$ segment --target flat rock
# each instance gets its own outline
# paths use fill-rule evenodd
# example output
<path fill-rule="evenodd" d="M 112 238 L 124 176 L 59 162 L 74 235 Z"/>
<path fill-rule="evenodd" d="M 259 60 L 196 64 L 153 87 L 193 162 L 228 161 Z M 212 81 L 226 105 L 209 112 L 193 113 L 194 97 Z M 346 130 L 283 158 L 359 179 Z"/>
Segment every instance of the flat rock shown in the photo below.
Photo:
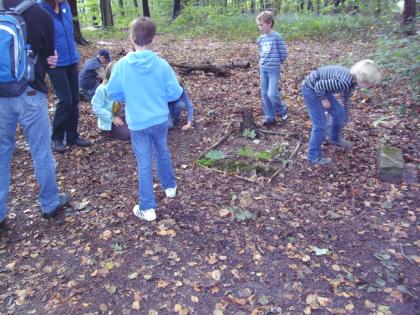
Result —
<path fill-rule="evenodd" d="M 380 145 L 378 153 L 378 175 L 380 179 L 386 181 L 399 182 L 403 180 L 404 170 L 404 161 L 401 150 L 398 148 L 384 145 Z"/>

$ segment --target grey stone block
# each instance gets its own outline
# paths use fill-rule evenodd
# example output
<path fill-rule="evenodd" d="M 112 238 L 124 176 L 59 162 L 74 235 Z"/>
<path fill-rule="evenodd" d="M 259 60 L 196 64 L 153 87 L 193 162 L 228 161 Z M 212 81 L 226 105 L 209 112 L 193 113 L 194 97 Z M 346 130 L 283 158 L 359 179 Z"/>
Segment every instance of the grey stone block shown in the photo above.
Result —
<path fill-rule="evenodd" d="M 404 170 L 404 161 L 401 150 L 397 148 L 384 145 L 380 145 L 378 153 L 378 175 L 380 179 L 385 181 L 400 182 L 403 180 Z"/>

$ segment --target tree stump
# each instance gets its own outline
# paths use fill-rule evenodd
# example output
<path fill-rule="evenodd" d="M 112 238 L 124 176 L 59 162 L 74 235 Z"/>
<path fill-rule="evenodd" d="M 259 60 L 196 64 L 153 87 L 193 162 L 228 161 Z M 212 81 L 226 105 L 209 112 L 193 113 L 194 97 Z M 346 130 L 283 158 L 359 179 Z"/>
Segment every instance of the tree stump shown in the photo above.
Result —
<path fill-rule="evenodd" d="M 397 148 L 384 145 L 380 145 L 378 153 L 378 175 L 381 180 L 395 182 L 400 182 L 403 180 L 404 168 L 404 161 L 401 150 Z"/>

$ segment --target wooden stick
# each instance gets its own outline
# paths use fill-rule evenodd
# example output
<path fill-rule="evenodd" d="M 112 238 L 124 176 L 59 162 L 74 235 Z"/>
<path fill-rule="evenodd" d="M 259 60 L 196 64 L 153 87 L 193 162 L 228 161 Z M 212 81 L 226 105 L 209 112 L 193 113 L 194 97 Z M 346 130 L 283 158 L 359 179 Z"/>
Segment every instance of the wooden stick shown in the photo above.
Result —
<path fill-rule="evenodd" d="M 268 181 L 271 184 L 273 180 L 277 177 L 279 173 L 283 171 L 288 165 L 289 163 L 294 157 L 301 145 L 302 139 L 301 135 L 298 142 L 298 143 L 294 150 L 287 160 L 285 161 L 284 165 L 280 168 L 272 175 Z"/>
<path fill-rule="evenodd" d="M 208 148 L 199 156 L 197 160 L 199 160 L 203 158 L 208 152 L 214 149 L 223 143 L 230 135 L 233 131 L 233 123 L 231 123 L 228 127 L 228 129 L 225 135 L 221 137 L 219 141 Z"/>

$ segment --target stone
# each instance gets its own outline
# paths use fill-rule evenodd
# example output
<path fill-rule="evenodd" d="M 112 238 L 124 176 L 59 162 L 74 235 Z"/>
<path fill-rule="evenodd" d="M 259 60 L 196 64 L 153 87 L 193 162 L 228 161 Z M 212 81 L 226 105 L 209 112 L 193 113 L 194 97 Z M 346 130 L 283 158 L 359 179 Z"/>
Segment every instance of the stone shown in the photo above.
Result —
<path fill-rule="evenodd" d="M 403 180 L 404 168 L 404 161 L 401 150 L 398 148 L 384 145 L 380 145 L 378 153 L 378 175 L 381 180 L 395 182 L 400 182 Z"/>

